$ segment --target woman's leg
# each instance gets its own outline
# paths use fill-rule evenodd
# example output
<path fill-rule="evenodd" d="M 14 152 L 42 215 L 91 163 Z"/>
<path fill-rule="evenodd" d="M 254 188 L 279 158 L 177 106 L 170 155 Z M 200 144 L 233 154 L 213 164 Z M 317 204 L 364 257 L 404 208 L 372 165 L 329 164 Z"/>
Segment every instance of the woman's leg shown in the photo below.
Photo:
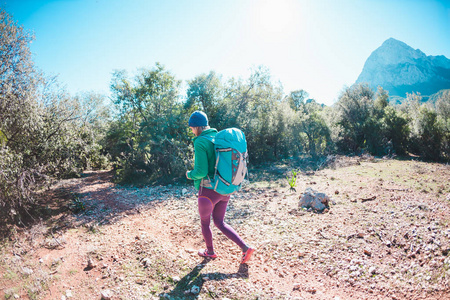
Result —
<path fill-rule="evenodd" d="M 213 254 L 214 252 L 213 246 L 212 233 L 210 227 L 210 222 L 211 214 L 213 210 L 214 207 L 212 202 L 211 199 L 205 196 L 199 195 L 198 200 L 198 207 L 201 220 L 201 227 L 203 236 L 207 247 L 208 253 Z"/>
<path fill-rule="evenodd" d="M 215 226 L 226 236 L 234 242 L 241 248 L 243 252 L 247 251 L 248 247 L 232 227 L 226 223 L 224 221 L 225 214 L 229 198 L 229 196 L 215 204 L 214 208 L 212 213 Z"/>

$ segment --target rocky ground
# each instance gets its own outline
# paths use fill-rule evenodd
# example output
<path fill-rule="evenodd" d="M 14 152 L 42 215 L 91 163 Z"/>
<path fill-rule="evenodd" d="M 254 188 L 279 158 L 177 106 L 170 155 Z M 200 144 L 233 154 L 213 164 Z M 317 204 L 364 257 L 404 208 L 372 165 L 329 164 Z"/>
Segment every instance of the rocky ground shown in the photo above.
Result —
<path fill-rule="evenodd" d="M 191 186 L 125 187 L 112 184 L 110 171 L 86 172 L 82 178 L 61 181 L 46 192 L 48 203 L 41 209 L 52 217 L 37 221 L 32 227 L 11 229 L 9 235 L 0 241 L 0 298 L 8 299 L 335 299 L 450 299 L 450 166 L 409 160 L 333 157 L 319 170 L 308 170 L 302 165 L 275 165 L 252 171 L 250 183 L 230 201 L 226 219 L 246 241 L 258 249 L 249 264 L 239 265 L 241 253 L 237 247 L 213 227 L 215 248 L 219 258 L 207 261 L 197 255 L 197 249 L 204 247 L 197 210 L 195 192 Z M 331 197 L 330 208 L 320 213 L 298 207 L 299 198 L 308 187 Z M 295 168 L 300 169 L 295 192 L 289 189 L 286 177 Z"/>

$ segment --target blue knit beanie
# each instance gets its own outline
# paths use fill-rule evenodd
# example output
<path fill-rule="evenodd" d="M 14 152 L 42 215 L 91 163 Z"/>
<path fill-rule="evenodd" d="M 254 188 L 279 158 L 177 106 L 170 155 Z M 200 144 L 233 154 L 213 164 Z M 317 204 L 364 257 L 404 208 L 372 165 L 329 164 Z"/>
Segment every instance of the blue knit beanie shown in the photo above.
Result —
<path fill-rule="evenodd" d="M 189 123 L 188 123 L 190 127 L 199 127 L 208 126 L 208 120 L 207 116 L 204 112 L 198 111 L 196 111 L 192 113 L 189 119 Z"/>

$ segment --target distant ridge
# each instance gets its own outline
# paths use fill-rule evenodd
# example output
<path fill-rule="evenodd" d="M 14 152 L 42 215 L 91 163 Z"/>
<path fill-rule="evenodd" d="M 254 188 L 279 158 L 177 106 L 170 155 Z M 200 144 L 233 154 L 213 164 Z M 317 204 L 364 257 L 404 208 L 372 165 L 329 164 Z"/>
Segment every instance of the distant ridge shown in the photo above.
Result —
<path fill-rule="evenodd" d="M 425 96 L 430 96 L 438 92 L 443 89 L 450 89 L 450 60 L 443 55 L 435 56 L 428 56 L 419 49 L 414 49 L 405 43 L 393 38 L 389 38 L 369 56 L 364 65 L 363 69 L 355 83 L 367 83 L 374 89 L 381 86 L 388 91 L 390 96 L 406 97 L 406 93 L 418 92 Z"/>

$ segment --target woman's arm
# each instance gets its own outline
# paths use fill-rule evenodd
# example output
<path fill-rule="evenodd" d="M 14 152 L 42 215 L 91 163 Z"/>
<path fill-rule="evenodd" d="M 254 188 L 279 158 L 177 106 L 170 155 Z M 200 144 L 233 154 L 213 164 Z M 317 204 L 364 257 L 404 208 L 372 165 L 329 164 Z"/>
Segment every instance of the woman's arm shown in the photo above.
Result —
<path fill-rule="evenodd" d="M 187 178 L 190 179 L 195 180 L 199 180 L 205 178 L 208 174 L 208 161 L 206 149 L 206 145 L 205 144 L 209 141 L 196 140 L 194 144 L 194 153 L 195 151 L 194 160 L 194 169 L 186 173 Z"/>

